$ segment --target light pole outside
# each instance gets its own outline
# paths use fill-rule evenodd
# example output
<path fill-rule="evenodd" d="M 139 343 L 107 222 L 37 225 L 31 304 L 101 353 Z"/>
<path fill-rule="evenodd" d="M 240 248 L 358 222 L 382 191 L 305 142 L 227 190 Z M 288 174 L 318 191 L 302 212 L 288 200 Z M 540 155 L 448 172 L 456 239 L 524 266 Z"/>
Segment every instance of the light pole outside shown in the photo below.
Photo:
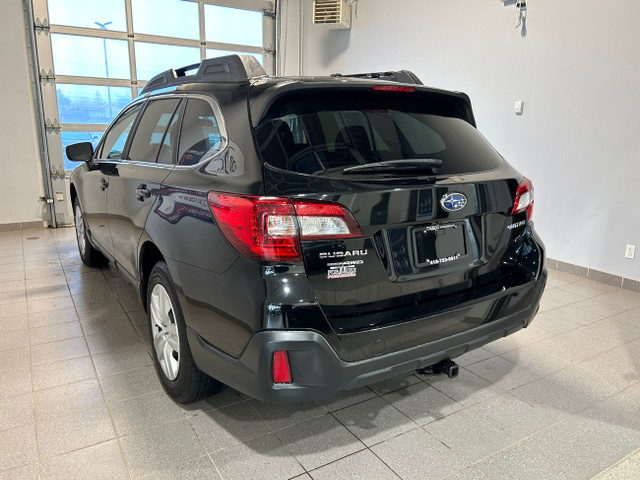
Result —
<path fill-rule="evenodd" d="M 108 63 L 106 45 L 106 38 L 103 38 L 103 47 L 105 67 L 105 74 L 106 78 L 109 78 Z M 110 119 L 113 117 L 111 103 L 110 87 L 107 87 L 108 98 L 109 114 Z M 110 21 L 105 23 L 95 22 L 93 23 L 96 25 L 102 30 L 107 30 L 106 26 L 113 22 Z"/>

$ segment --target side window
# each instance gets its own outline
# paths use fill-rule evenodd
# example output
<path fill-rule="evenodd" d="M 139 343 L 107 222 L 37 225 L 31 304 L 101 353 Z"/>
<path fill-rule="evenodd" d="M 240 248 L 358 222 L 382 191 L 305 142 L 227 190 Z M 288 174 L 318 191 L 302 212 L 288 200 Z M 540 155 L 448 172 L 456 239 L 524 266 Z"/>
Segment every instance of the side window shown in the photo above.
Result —
<path fill-rule="evenodd" d="M 179 124 L 181 106 L 178 106 L 175 111 L 166 132 L 161 145 L 157 160 L 157 163 L 164 164 L 174 164 L 174 154 L 178 147 Z"/>
<path fill-rule="evenodd" d="M 148 104 L 136 129 L 127 158 L 136 161 L 151 162 L 155 162 L 163 139 L 180 99 L 172 98 L 173 99 L 153 100 Z"/>
<path fill-rule="evenodd" d="M 180 140 L 178 154 L 178 165 L 194 165 L 206 158 L 210 157 L 220 149 L 222 141 L 217 119 L 215 117 L 211 106 L 207 101 L 199 99 L 189 99 L 184 113 Z"/>
<path fill-rule="evenodd" d="M 143 103 L 139 103 L 125 112 L 120 117 L 112 126 L 110 130 L 105 134 L 105 138 L 103 145 L 101 158 L 114 159 L 122 159 L 122 152 L 124 148 L 131 129 Z"/>

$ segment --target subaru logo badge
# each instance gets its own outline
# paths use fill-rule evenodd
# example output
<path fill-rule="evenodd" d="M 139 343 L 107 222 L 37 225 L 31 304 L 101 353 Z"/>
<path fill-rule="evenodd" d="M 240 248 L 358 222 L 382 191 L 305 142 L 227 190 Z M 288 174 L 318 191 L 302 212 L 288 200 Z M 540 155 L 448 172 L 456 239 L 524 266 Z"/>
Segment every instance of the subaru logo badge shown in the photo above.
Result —
<path fill-rule="evenodd" d="M 444 210 L 451 212 L 460 210 L 466 206 L 467 202 L 467 198 L 464 194 L 460 193 L 448 193 L 442 197 L 440 203 Z"/>

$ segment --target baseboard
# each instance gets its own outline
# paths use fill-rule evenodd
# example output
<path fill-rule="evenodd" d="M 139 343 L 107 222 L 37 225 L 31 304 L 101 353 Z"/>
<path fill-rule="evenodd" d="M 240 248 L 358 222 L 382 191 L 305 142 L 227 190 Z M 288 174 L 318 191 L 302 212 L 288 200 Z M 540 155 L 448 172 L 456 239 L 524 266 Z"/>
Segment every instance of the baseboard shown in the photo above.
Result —
<path fill-rule="evenodd" d="M 589 279 L 597 282 L 618 287 L 635 292 L 640 293 L 640 281 L 634 280 L 593 269 L 576 265 L 547 257 L 547 266 L 552 269 Z"/>
<path fill-rule="evenodd" d="M 9 223 L 0 224 L 0 232 L 6 232 L 26 230 L 36 229 L 40 229 L 45 227 L 44 222 L 42 221 L 35 221 L 31 222 L 27 222 Z"/>

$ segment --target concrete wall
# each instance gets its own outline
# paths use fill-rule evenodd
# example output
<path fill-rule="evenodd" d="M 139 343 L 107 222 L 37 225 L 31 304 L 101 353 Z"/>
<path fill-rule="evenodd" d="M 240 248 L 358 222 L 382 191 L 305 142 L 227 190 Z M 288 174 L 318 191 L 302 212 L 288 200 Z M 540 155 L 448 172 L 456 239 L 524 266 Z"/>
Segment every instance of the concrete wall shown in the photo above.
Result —
<path fill-rule="evenodd" d="M 525 38 L 515 28 L 515 5 L 505 6 L 498 0 L 361 0 L 350 31 L 329 31 L 310 23 L 312 0 L 304 0 L 303 65 L 304 75 L 321 75 L 336 72 L 355 72 L 405 68 L 413 71 L 428 85 L 468 92 L 473 102 L 479 129 L 514 166 L 533 180 L 536 189 L 535 224 L 548 248 L 549 257 L 640 281 L 640 259 L 624 259 L 626 243 L 637 245 L 640 257 L 640 217 L 637 196 L 640 167 L 640 33 L 636 23 L 640 15 L 640 2 L 633 0 L 602 1 L 530 0 Z M 280 60 L 285 74 L 299 74 L 299 1 L 283 0 L 284 57 Z M 514 115 L 514 101 L 525 101 L 524 116 Z"/>
<path fill-rule="evenodd" d="M 32 105 L 22 4 L 19 0 L 4 1 L 0 18 L 0 64 L 3 70 L 0 79 L 0 228 L 7 224 L 42 221 L 42 204 L 37 201 L 43 190 L 42 185 L 34 115 Z"/>

